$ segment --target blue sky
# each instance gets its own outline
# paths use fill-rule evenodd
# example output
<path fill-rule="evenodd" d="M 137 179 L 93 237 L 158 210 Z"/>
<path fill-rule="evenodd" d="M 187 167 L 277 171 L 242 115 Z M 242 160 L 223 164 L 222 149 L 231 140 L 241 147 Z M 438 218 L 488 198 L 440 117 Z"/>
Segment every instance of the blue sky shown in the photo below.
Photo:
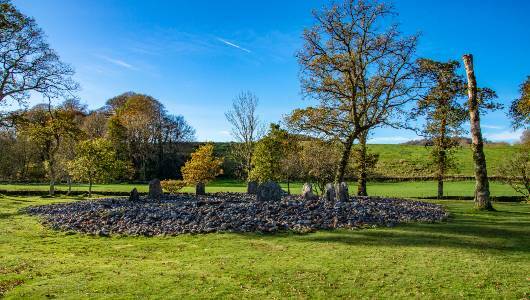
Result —
<path fill-rule="evenodd" d="M 260 99 L 259 113 L 265 122 L 277 121 L 294 108 L 309 105 L 307 101 L 301 99 L 297 64 L 294 54 L 301 46 L 301 34 L 304 28 L 312 24 L 311 10 L 326 5 L 329 1 L 290 0 L 248 1 L 238 0 L 210 1 L 78 0 L 14 0 L 14 4 L 24 13 L 34 17 L 47 35 L 49 42 L 65 61 L 76 69 L 76 78 L 83 87 L 79 97 L 93 109 L 100 107 L 109 98 L 126 91 L 133 91 L 152 95 L 161 101 L 171 113 L 182 114 L 197 131 L 199 141 L 230 141 L 230 127 L 224 115 L 235 95 L 244 90 L 253 91 Z M 518 96 L 518 87 L 530 72 L 530 17 L 530 1 L 523 0 L 515 1 L 403 1 L 393 2 L 399 14 L 397 20 L 405 33 L 422 33 L 417 55 L 438 60 L 459 59 L 463 53 L 474 53 L 478 84 L 496 89 L 502 103 L 508 103 Z M 521 133 L 511 131 L 505 112 L 495 112 L 483 117 L 483 129 L 485 137 L 493 140 L 515 141 Z M 398 143 L 416 137 L 412 132 L 381 128 L 372 135 L 371 143 Z M 41 99 L 31 99 L 35 104 Z"/>

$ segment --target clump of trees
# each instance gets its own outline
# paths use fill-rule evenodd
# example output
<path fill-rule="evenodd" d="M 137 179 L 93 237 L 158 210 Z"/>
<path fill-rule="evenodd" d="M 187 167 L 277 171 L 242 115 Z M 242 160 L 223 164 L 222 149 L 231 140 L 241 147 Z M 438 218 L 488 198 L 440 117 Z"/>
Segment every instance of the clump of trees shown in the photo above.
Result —
<path fill-rule="evenodd" d="M 131 170 L 131 166 L 125 161 L 117 159 L 117 154 L 110 141 L 103 138 L 97 138 L 81 141 L 77 146 L 75 158 L 67 163 L 68 172 L 74 180 L 81 182 L 88 182 L 89 186 L 88 192 L 89 198 L 92 194 L 92 185 L 96 183 L 106 183 L 119 178 L 127 177 Z"/>

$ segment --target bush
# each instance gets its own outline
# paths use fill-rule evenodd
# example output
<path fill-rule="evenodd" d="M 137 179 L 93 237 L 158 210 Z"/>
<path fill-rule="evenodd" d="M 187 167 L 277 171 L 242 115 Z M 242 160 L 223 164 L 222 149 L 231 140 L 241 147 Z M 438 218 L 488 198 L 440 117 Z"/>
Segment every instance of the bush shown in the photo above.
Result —
<path fill-rule="evenodd" d="M 177 193 L 188 184 L 185 182 L 181 180 L 162 180 L 161 183 L 163 190 L 171 194 L 175 194 Z"/>

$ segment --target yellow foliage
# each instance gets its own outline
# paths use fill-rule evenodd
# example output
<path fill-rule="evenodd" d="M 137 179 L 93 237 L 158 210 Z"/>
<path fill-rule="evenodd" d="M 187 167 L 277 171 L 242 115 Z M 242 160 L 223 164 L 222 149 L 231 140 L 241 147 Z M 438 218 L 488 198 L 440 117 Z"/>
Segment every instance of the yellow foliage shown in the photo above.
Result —
<path fill-rule="evenodd" d="M 174 194 L 178 192 L 188 184 L 185 181 L 181 180 L 162 180 L 161 183 L 161 185 L 164 191 L 171 193 L 169 194 Z"/>
<path fill-rule="evenodd" d="M 221 166 L 223 162 L 223 158 L 215 158 L 213 151 L 213 144 L 207 144 L 199 147 L 195 152 L 191 154 L 191 159 L 187 161 L 181 170 L 184 181 L 189 184 L 196 184 L 201 183 L 205 184 L 212 180 L 217 176 L 223 173 Z"/>

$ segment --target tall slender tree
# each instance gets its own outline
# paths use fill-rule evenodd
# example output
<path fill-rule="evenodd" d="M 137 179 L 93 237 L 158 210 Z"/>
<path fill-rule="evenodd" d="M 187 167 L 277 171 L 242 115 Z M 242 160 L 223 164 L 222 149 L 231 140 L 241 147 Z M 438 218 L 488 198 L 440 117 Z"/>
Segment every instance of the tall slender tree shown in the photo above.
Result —
<path fill-rule="evenodd" d="M 473 158 L 475 167 L 475 178 L 476 182 L 474 198 L 476 208 L 480 210 L 493 210 L 490 198 L 489 181 L 487 175 L 486 160 L 483 149 L 483 141 L 480 123 L 480 113 L 479 106 L 480 102 L 474 70 L 473 57 L 470 53 L 463 56 L 464 65 L 466 71 L 468 86 L 468 106 L 470 118 L 470 122 L 472 141 Z"/>
<path fill-rule="evenodd" d="M 467 111 L 461 101 L 465 94 L 465 83 L 464 79 L 458 72 L 460 65 L 457 61 L 439 62 L 428 59 L 418 59 L 419 71 L 419 75 L 423 78 L 425 86 L 427 90 L 425 94 L 417 103 L 417 107 L 413 110 L 412 114 L 414 118 L 425 117 L 426 121 L 424 127 L 419 133 L 432 142 L 432 147 L 431 156 L 438 183 L 438 190 L 437 194 L 438 198 L 442 198 L 444 193 L 444 177 L 447 170 L 455 167 L 453 157 L 455 147 L 459 145 L 456 139 L 464 132 L 463 125 L 467 118 Z"/>

